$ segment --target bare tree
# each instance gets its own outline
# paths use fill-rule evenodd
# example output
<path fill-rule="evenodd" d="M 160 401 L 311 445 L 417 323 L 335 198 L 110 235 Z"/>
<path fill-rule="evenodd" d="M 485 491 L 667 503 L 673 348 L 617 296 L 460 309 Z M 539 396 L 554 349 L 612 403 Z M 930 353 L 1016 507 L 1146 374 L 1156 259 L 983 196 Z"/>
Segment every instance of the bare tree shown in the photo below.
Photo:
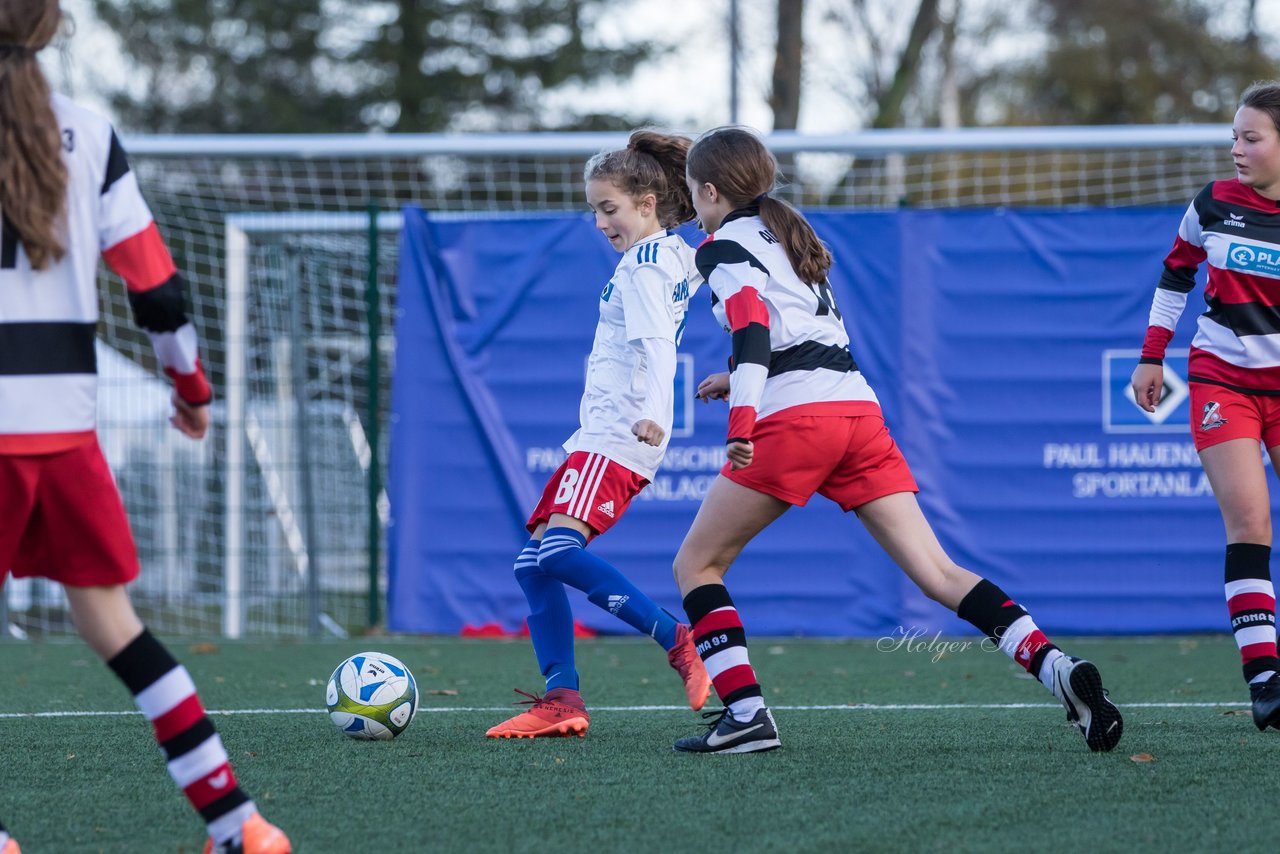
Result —
<path fill-rule="evenodd" d="M 778 0 L 777 21 L 777 43 L 769 103 L 774 115 L 774 130 L 793 130 L 797 128 L 801 101 L 804 42 L 803 31 L 804 0 Z"/>

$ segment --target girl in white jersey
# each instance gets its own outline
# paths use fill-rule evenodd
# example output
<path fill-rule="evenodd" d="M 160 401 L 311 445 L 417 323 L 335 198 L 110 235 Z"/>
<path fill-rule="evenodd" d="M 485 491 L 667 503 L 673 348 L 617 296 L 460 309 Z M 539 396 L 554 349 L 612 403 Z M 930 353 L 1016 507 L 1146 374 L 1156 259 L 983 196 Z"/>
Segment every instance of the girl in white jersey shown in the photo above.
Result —
<path fill-rule="evenodd" d="M 45 577 L 63 584 L 74 623 L 85 640 L 127 687 L 152 726 L 174 781 L 208 825 L 205 853 L 288 854 L 289 839 L 262 818 L 235 778 L 225 750 L 198 697 L 190 675 L 142 625 L 123 586 L 138 575 L 138 558 L 122 503 L 96 439 L 96 274 L 100 253 L 125 281 L 136 320 L 151 336 L 160 362 L 174 382 L 172 423 L 182 434 L 200 440 L 209 426 L 210 390 L 197 357 L 196 333 L 184 314 L 184 285 L 155 226 L 114 131 L 106 120 L 50 93 L 35 56 L 56 35 L 62 15 L 57 0 L 8 0 L 0 5 L 0 208 L 4 223 L 0 249 L 0 585 L 8 574 Z M 0 824 L 0 854 L 18 854 L 18 844 Z M 47 839 L 42 850 L 67 850 L 69 842 Z M 102 804 L 109 804 L 112 793 L 103 787 Z"/>
<path fill-rule="evenodd" d="M 690 706 L 698 711 L 710 693 L 710 681 L 688 629 L 627 580 L 616 568 L 585 550 L 588 541 L 608 530 L 622 516 L 634 496 L 653 478 L 665 452 L 672 428 L 676 347 L 682 334 L 689 299 L 700 283 L 690 247 L 668 229 L 693 218 L 693 209 L 683 177 L 689 139 L 647 131 L 635 131 L 624 149 L 598 154 L 587 163 L 584 173 L 587 200 L 598 227 L 623 257 L 599 297 L 600 317 L 588 362 L 578 430 L 564 443 L 569 456 L 550 479 L 527 524 L 531 537 L 515 561 L 515 575 L 530 604 L 528 624 L 535 655 L 545 681 L 545 696 L 528 695 L 530 709 L 487 730 L 487 737 L 585 736 L 589 722 L 574 661 L 574 623 L 564 585 L 586 592 L 589 600 L 658 642 L 681 677 Z"/>
<path fill-rule="evenodd" d="M 1238 177 L 1210 183 L 1197 194 L 1182 220 L 1155 293 L 1140 361 L 1131 378 L 1137 405 L 1153 412 L 1163 392 L 1163 355 L 1196 281 L 1197 268 L 1207 261 L 1208 271 L 1204 294 L 1208 309 L 1199 319 L 1188 362 L 1192 436 L 1224 521 L 1226 536 L 1224 584 L 1233 633 L 1241 654 L 1243 675 L 1250 688 L 1253 720 L 1258 729 L 1280 728 L 1280 659 L 1277 655 L 1274 592 L 1270 568 L 1272 529 L 1267 479 L 1259 448 L 1264 445 L 1276 471 L 1280 471 L 1280 284 L 1273 260 L 1280 252 L 1280 110 L 1280 81 L 1255 84 L 1244 92 L 1234 119 L 1232 154 Z"/>
<path fill-rule="evenodd" d="M 1121 715 L 1105 694 L 1095 665 L 1066 656 L 1048 640 L 1024 609 L 992 583 L 955 564 L 943 550 L 916 502 L 917 488 L 906 463 L 886 429 L 876 398 L 858 370 L 827 279 L 832 257 L 801 213 L 769 195 L 776 182 L 776 160 L 755 133 L 741 128 L 719 128 L 697 139 L 687 158 L 687 180 L 700 223 L 711 236 L 697 251 L 697 266 L 711 288 L 718 315 L 733 337 L 731 372 L 709 376 L 698 386 L 699 397 L 729 400 L 727 463 L 712 485 L 676 557 L 674 569 L 697 646 L 725 709 L 704 714 L 713 719 L 705 732 L 676 741 L 676 750 L 697 753 L 762 751 L 780 746 L 778 732 L 749 660 L 744 628 L 723 581 L 729 566 L 748 542 L 793 505 L 802 506 L 816 492 L 855 512 L 881 546 L 923 591 L 971 622 L 1061 699 L 1092 750 L 1112 750 L 1122 734 Z"/>

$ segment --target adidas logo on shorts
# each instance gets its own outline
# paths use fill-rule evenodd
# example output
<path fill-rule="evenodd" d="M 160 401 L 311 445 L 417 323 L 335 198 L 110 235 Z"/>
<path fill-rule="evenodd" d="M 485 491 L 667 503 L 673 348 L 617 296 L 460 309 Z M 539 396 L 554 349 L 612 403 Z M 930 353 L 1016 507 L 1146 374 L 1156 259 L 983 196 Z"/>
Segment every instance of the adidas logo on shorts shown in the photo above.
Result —
<path fill-rule="evenodd" d="M 607 601 L 607 610 L 612 614 L 616 616 L 623 606 L 629 599 L 629 595 L 609 595 Z"/>
<path fill-rule="evenodd" d="M 598 512 L 602 513 L 610 518 L 615 518 L 614 502 L 611 500 L 600 505 L 597 509 Z"/>

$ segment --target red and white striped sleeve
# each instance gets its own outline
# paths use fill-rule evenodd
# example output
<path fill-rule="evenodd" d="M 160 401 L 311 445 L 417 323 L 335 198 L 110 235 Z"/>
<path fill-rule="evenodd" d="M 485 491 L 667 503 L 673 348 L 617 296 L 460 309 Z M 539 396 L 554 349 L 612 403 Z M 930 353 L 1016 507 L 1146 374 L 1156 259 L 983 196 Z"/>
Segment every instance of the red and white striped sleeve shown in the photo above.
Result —
<path fill-rule="evenodd" d="M 1182 218 L 1174 244 L 1164 261 L 1164 269 L 1154 296 L 1149 316 L 1149 323 L 1142 348 L 1140 362 L 1146 364 L 1162 364 L 1167 347 L 1173 336 L 1177 323 L 1185 309 L 1190 292 L 1194 289 L 1197 270 L 1207 257 L 1203 244 L 1199 203 L 1204 199 L 1211 198 L 1212 183 L 1196 196 Z"/>
<path fill-rule="evenodd" d="M 202 405 L 211 401 L 212 393 L 199 359 L 197 333 L 186 314 L 186 287 L 157 228 L 116 134 L 112 131 L 108 158 L 99 200 L 99 244 L 104 260 L 125 281 L 135 322 L 147 332 L 165 373 L 172 378 L 178 395 L 189 404 Z"/>
<path fill-rule="evenodd" d="M 751 440 L 770 365 L 771 351 L 769 309 L 762 296 L 768 277 L 768 271 L 761 262 L 740 244 L 730 240 L 710 239 L 699 247 L 696 257 L 698 270 L 724 306 L 728 326 L 732 336 L 732 353 L 727 442 L 745 442 Z"/>

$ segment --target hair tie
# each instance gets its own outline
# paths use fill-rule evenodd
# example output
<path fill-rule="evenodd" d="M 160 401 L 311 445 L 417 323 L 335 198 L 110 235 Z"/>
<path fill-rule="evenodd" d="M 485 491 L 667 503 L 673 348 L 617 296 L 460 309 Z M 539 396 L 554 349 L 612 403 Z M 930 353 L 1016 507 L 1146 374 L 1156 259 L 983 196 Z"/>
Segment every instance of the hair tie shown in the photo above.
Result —
<path fill-rule="evenodd" d="M 0 59 L 12 57 L 25 58 L 35 55 L 33 50 L 23 45 L 7 44 L 0 44 Z"/>
<path fill-rule="evenodd" d="M 754 206 L 758 206 L 762 204 L 763 200 L 769 197 L 769 193 L 767 191 L 760 194 L 753 199 L 752 203 Z"/>

